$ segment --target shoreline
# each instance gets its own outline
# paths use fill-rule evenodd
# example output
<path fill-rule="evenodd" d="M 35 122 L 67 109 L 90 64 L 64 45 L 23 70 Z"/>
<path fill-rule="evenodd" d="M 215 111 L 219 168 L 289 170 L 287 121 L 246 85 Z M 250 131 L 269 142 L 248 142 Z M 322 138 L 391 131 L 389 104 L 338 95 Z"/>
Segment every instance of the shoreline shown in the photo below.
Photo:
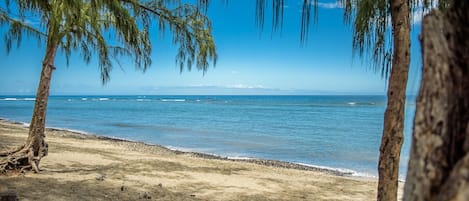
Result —
<path fill-rule="evenodd" d="M 251 163 L 271 167 L 291 169 L 309 171 L 313 171 L 325 173 L 337 176 L 346 177 L 358 178 L 371 179 L 376 179 L 376 177 L 370 176 L 365 176 L 359 175 L 356 171 L 338 168 L 317 166 L 312 164 L 306 164 L 296 163 L 285 161 L 268 159 L 256 158 L 238 158 L 226 156 L 222 156 L 210 153 L 197 152 L 191 151 L 185 151 L 177 149 L 173 149 L 163 145 L 157 144 L 153 144 L 141 141 L 115 137 L 105 136 L 84 131 L 70 129 L 64 128 L 50 127 L 46 127 L 46 130 L 55 131 L 62 131 L 70 133 L 79 136 L 90 137 L 102 140 L 117 142 L 124 142 L 139 143 L 146 146 L 152 146 L 163 149 L 170 152 L 180 155 L 184 154 L 188 154 L 195 157 L 206 159 L 240 162 Z M 11 120 L 0 116 L 0 122 L 2 121 L 13 124 L 20 125 L 25 128 L 29 127 L 29 123 Z"/>
<path fill-rule="evenodd" d="M 0 195 L 10 192 L 16 193 L 20 200 L 146 200 L 257 200 L 262 201 L 301 200 L 373 200 L 376 196 L 377 179 L 348 176 L 322 169 L 278 161 L 255 159 L 237 159 L 193 152 L 175 151 L 163 146 L 72 131 L 60 128 L 47 128 L 46 133 L 46 140 L 49 145 L 49 154 L 41 160 L 41 171 L 38 175 L 33 173 L 0 175 Z M 24 123 L 8 121 L 3 118 L 0 122 L 0 150 L 8 149 L 24 142 L 29 132 Z"/>

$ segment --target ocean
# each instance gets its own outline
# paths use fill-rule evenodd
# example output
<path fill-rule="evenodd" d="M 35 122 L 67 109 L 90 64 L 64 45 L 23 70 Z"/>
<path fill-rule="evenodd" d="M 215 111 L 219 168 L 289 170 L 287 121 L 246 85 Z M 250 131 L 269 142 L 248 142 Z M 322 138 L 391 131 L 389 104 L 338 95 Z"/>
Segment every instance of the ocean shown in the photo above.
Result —
<path fill-rule="evenodd" d="M 377 166 L 386 100 L 386 96 L 51 96 L 49 102 L 47 116 L 47 127 L 62 128 L 92 134 L 126 139 L 162 145 L 172 149 L 205 153 L 234 158 L 256 158 L 278 160 L 342 171 L 356 176 L 377 177 Z M 0 96 L 0 118 L 26 123 L 30 122 L 34 103 L 34 97 L 14 96 Z M 406 103 L 405 130 L 405 139 L 401 155 L 400 170 L 400 179 L 405 178 L 409 155 L 412 124 L 415 111 L 415 100 Z"/>

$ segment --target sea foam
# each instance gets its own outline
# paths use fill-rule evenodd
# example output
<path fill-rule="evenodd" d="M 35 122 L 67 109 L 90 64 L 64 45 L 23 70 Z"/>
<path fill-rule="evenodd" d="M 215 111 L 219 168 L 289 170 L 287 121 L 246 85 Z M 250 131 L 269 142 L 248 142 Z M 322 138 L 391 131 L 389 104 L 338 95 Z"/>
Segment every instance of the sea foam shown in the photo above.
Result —
<path fill-rule="evenodd" d="M 160 99 L 160 101 L 165 102 L 184 102 L 187 100 L 185 99 Z"/>
<path fill-rule="evenodd" d="M 342 173 L 346 175 L 350 175 L 354 176 L 358 174 L 357 173 L 356 171 L 344 168 L 337 168 L 325 166 L 315 165 L 304 163 L 297 163 L 297 164 L 309 167 L 320 169 L 328 170 L 336 172 L 338 172 Z"/>

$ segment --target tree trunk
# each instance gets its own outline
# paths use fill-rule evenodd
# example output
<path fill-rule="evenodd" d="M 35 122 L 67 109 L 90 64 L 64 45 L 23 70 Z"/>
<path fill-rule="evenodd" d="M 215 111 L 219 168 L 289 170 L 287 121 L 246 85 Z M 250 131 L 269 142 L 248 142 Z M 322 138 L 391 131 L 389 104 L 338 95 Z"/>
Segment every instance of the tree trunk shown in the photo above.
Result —
<path fill-rule="evenodd" d="M 39 157 L 33 161 L 36 163 L 32 163 L 33 168 L 37 173 L 39 163 L 42 155 L 47 155 L 47 145 L 44 140 L 45 136 L 44 132 L 45 130 L 46 112 L 49 95 L 51 79 L 53 70 L 55 69 L 54 64 L 57 47 L 56 45 L 48 45 L 45 57 L 43 61 L 43 65 L 39 84 L 36 96 L 34 111 L 30 125 L 28 138 L 26 142 L 26 147 L 30 148 L 34 157 Z"/>
<path fill-rule="evenodd" d="M 453 5 L 445 15 L 438 11 L 433 11 L 424 18 L 422 33 L 423 71 L 422 83 L 417 101 L 416 115 L 414 121 L 414 125 L 412 147 L 404 193 L 404 200 L 420 201 L 427 200 L 469 200 L 469 37 L 469 1 L 465 0 L 455 1 Z"/>
<path fill-rule="evenodd" d="M 14 150 L 8 152 L 0 153 L 0 173 L 10 170 L 20 169 L 22 170 L 31 169 L 37 173 L 39 171 L 39 164 L 42 157 L 46 156 L 48 151 L 48 146 L 44 139 L 45 135 L 44 133 L 45 129 L 46 111 L 48 100 L 52 73 L 55 68 L 53 64 L 54 62 L 57 49 L 57 45 L 50 41 L 48 41 L 46 52 L 43 62 L 41 75 L 36 97 L 34 111 L 30 125 L 29 134 L 25 144 Z"/>
<path fill-rule="evenodd" d="M 401 148 L 403 143 L 403 135 L 404 113 L 406 97 L 406 90 L 408 75 L 408 70 L 410 62 L 410 34 L 409 11 L 409 5 L 407 0 L 395 0 L 390 1 L 393 32 L 394 50 L 393 54 L 391 75 L 389 80 L 387 106 L 384 117 L 384 126 L 381 144 L 378 170 L 379 174 L 378 189 L 378 201 L 393 201 L 397 200 L 398 181 L 399 164 Z"/>

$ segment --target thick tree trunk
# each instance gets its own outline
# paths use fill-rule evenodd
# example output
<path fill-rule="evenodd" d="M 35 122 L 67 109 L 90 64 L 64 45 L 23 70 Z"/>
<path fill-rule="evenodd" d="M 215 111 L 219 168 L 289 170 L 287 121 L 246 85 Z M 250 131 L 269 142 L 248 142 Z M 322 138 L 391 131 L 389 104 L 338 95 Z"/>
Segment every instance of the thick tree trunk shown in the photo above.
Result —
<path fill-rule="evenodd" d="M 426 16 L 423 21 L 422 37 L 423 67 L 423 76 L 417 104 L 411 153 L 404 194 L 404 200 L 420 201 L 427 200 L 469 200 L 469 37 L 469 1 L 465 0 L 455 1 L 453 7 L 449 9 L 445 15 L 438 11 L 434 11 Z"/>
<path fill-rule="evenodd" d="M 54 69 L 54 63 L 57 47 L 58 46 L 49 41 L 47 46 L 46 53 L 43 62 L 39 85 L 37 91 L 34 111 L 31 122 L 28 137 L 24 145 L 14 150 L 2 153 L 0 153 L 0 173 L 10 170 L 19 169 L 23 170 L 27 169 L 31 169 L 36 172 L 39 172 L 39 164 L 42 157 L 46 156 L 48 151 L 48 146 L 44 139 L 45 135 L 44 133 L 45 129 L 46 111 L 48 100 L 52 73 Z"/>
<path fill-rule="evenodd" d="M 381 144 L 378 170 L 379 174 L 378 191 L 378 200 L 383 201 L 393 201 L 397 200 L 398 178 L 400 154 L 403 141 L 403 135 L 404 113 L 406 97 L 406 90 L 408 75 L 408 70 L 410 62 L 410 34 L 409 11 L 409 5 L 407 0 L 394 0 L 389 2 L 391 3 L 391 11 L 393 31 L 394 48 L 391 73 L 389 81 L 388 94 L 388 100 L 384 118 L 384 126 Z"/>

